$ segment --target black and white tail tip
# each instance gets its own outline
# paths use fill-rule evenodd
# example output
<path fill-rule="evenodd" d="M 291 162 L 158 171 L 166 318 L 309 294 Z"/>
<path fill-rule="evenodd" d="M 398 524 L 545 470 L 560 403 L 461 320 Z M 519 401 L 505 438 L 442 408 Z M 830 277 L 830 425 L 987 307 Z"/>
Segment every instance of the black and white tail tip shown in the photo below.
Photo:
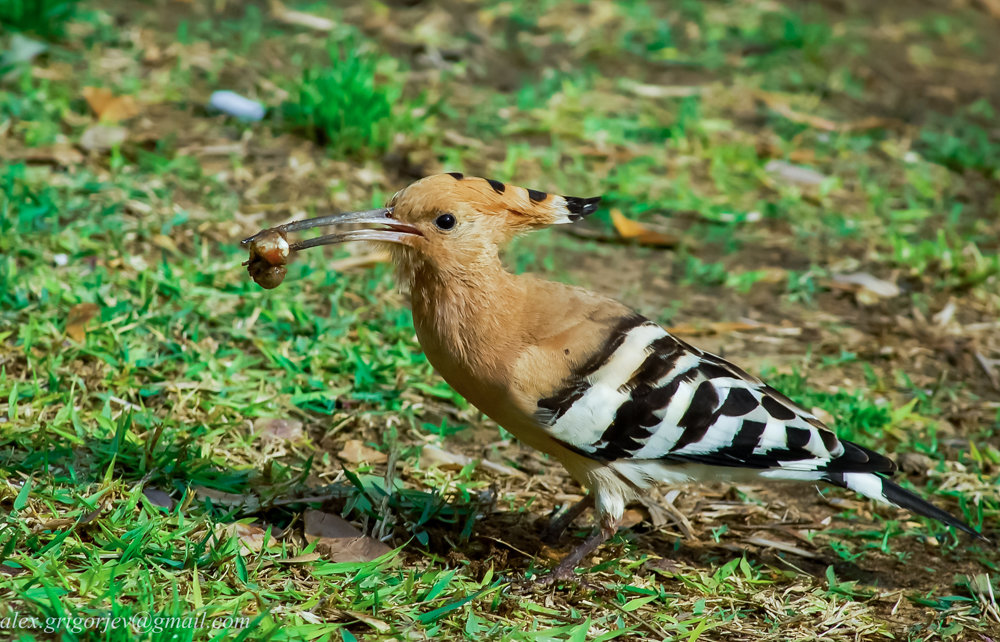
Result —
<path fill-rule="evenodd" d="M 985 542 L 990 540 L 951 514 L 927 501 L 910 491 L 879 475 L 871 473 L 858 473 L 827 473 L 823 478 L 832 484 L 853 490 L 867 497 L 905 509 L 922 516 L 930 518 L 969 534 Z"/>

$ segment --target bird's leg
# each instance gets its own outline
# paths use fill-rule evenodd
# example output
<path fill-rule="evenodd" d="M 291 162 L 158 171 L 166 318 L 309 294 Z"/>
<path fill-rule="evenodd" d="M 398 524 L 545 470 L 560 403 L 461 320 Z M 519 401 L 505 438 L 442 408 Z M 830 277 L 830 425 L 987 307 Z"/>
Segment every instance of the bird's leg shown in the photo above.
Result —
<path fill-rule="evenodd" d="M 557 516 L 553 516 L 546 527 L 542 532 L 541 536 L 543 541 L 550 543 L 557 541 L 559 537 L 573 521 L 594 504 L 593 495 L 589 494 L 582 499 L 570 507 L 564 510 Z"/>
<path fill-rule="evenodd" d="M 602 518 L 600 527 L 563 559 L 549 575 L 541 578 L 543 584 L 547 585 L 557 581 L 572 578 L 577 565 L 599 546 L 614 535 L 617 530 L 617 520 L 611 520 Z"/>

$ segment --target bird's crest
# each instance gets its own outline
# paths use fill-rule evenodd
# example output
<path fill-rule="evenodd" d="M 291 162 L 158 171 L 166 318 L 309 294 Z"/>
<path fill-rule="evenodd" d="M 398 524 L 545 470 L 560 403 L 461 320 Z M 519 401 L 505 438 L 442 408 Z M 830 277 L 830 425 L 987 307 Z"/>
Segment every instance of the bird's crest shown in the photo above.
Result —
<path fill-rule="evenodd" d="M 425 199 L 441 203 L 440 209 L 446 209 L 448 202 L 465 202 L 476 207 L 481 213 L 505 213 L 511 215 L 511 223 L 519 227 L 537 227 L 574 222 L 597 211 L 601 196 L 587 198 L 550 194 L 546 192 L 512 185 L 493 179 L 465 176 L 457 171 L 428 177 L 416 182 L 398 194 L 393 201 L 405 194 L 406 199 Z"/>

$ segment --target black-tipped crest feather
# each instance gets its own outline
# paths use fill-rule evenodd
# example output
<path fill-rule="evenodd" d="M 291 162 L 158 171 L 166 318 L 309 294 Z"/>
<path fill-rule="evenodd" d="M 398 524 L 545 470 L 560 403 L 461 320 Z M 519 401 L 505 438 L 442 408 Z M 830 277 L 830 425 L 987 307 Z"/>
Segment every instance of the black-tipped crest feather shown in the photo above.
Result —
<path fill-rule="evenodd" d="M 570 213 L 570 219 L 575 221 L 596 211 L 601 198 L 600 196 L 585 198 L 580 197 L 564 196 L 566 203 L 567 209 Z"/>

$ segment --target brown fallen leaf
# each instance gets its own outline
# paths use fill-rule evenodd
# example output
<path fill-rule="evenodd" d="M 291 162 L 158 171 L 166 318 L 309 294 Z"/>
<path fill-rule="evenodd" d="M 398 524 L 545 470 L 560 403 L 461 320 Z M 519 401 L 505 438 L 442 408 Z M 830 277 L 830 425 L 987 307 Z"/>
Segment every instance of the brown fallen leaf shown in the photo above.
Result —
<path fill-rule="evenodd" d="M 266 529 L 256 524 L 247 524 L 238 522 L 227 524 L 218 524 L 215 530 L 215 534 L 220 538 L 226 539 L 233 536 L 237 536 L 241 545 L 241 554 L 245 556 L 254 553 L 260 552 L 269 542 L 273 537 L 269 537 Z"/>
<path fill-rule="evenodd" d="M 108 89 L 88 86 L 82 89 L 83 96 L 91 109 L 102 123 L 117 123 L 139 115 L 139 108 L 134 98 L 128 95 L 116 96 Z"/>
<path fill-rule="evenodd" d="M 240 508 L 252 511 L 260 507 L 260 500 L 256 495 L 250 494 L 243 494 L 229 493 L 205 487 L 194 487 L 196 497 L 202 501 L 209 500 L 214 504 L 224 506 L 230 508 Z"/>
<path fill-rule="evenodd" d="M 289 9 L 282 3 L 278 0 L 271 0 L 270 5 L 270 11 L 273 18 L 278 21 L 289 25 L 298 26 L 322 32 L 328 32 L 335 28 L 336 24 L 334 21 L 308 13 Z"/>
<path fill-rule="evenodd" d="M 924 475 L 935 466 L 932 458 L 922 453 L 912 452 L 904 452 L 896 455 L 895 459 L 899 469 L 905 473 L 915 475 Z"/>
<path fill-rule="evenodd" d="M 12 154 L 3 154 L 2 159 L 14 161 L 24 161 L 30 163 L 49 163 L 61 166 L 67 167 L 81 163 L 84 159 L 83 154 L 72 145 L 65 143 L 59 143 L 49 146 L 24 149 Z"/>
<path fill-rule="evenodd" d="M 755 92 L 756 97 L 763 102 L 772 110 L 788 120 L 798 123 L 807 125 L 815 129 L 837 132 L 847 132 L 862 131 L 881 128 L 898 130 L 906 128 L 906 124 L 900 120 L 873 116 L 849 122 L 837 122 L 815 115 L 802 113 L 795 110 L 786 103 L 782 97 L 766 92 Z"/>
<path fill-rule="evenodd" d="M 253 428 L 254 432 L 260 434 L 265 440 L 276 441 L 296 441 L 300 439 L 304 436 L 303 425 L 300 421 L 288 419 L 270 418 L 261 418 L 254 421 Z"/>
<path fill-rule="evenodd" d="M 766 164 L 764 170 L 783 183 L 797 185 L 805 187 L 818 187 L 829 177 L 813 169 L 799 165 L 792 164 L 783 160 L 773 159 Z"/>
<path fill-rule="evenodd" d="M 26 573 L 30 573 L 29 569 L 22 567 L 11 567 L 4 564 L 0 564 L 0 575 L 5 575 L 9 577 L 17 576 Z"/>
<path fill-rule="evenodd" d="M 618 208 L 609 210 L 612 222 L 619 236 L 624 239 L 632 240 L 642 245 L 665 247 L 674 246 L 679 242 L 676 237 L 653 230 L 643 224 L 627 218 Z"/>
<path fill-rule="evenodd" d="M 1000 390 L 1000 379 L 994 371 L 994 369 L 1000 366 L 1000 359 L 991 359 L 986 357 L 980 352 L 977 350 L 973 353 L 976 360 L 985 373 L 994 389 Z"/>
<path fill-rule="evenodd" d="M 70 338 L 78 343 L 84 343 L 86 338 L 86 328 L 89 322 L 96 316 L 100 309 L 99 305 L 92 303 L 80 303 L 71 308 L 67 317 L 66 326 L 66 333 Z"/>
<path fill-rule="evenodd" d="M 994 18 L 1000 20 L 1000 0 L 979 0 L 979 4 Z"/>
<path fill-rule="evenodd" d="M 422 447 L 420 458 L 421 463 L 432 465 L 444 470 L 458 471 L 474 461 L 462 454 L 450 452 L 433 445 L 427 444 Z"/>
<path fill-rule="evenodd" d="M 174 506 L 175 502 L 169 494 L 162 490 L 150 487 L 143 488 L 143 494 L 153 505 L 171 510 Z"/>
<path fill-rule="evenodd" d="M 288 558 L 275 560 L 278 563 L 290 564 L 305 563 L 311 562 L 322 558 L 321 554 L 314 551 L 313 553 L 302 554 Z"/>
<path fill-rule="evenodd" d="M 817 406 L 811 409 L 810 412 L 825 424 L 831 426 L 835 424 L 835 417 L 831 413 Z"/>
<path fill-rule="evenodd" d="M 485 459 L 474 459 L 463 454 L 447 451 L 430 444 L 422 446 L 420 459 L 421 463 L 435 465 L 444 470 L 458 471 L 471 464 L 477 465 L 485 469 L 498 474 L 522 477 L 526 474 L 512 467 Z"/>
<path fill-rule="evenodd" d="M 345 619 L 354 619 L 362 622 L 368 625 L 372 628 L 381 633 L 388 633 L 393 628 L 387 622 L 373 617 L 365 613 L 359 611 L 343 610 L 340 612 Z"/>
<path fill-rule="evenodd" d="M 79 140 L 79 146 L 84 149 L 90 151 L 105 151 L 111 149 L 117 145 L 121 145 L 128 137 L 128 131 L 123 127 L 114 125 L 96 124 L 89 127 L 84 131 Z"/>
<path fill-rule="evenodd" d="M 758 155 L 763 158 L 777 158 L 786 159 L 792 163 L 807 164 L 814 164 L 816 161 L 816 154 L 814 150 L 810 149 L 795 149 L 786 151 L 784 146 L 771 141 L 759 141 L 756 145 Z"/>
<path fill-rule="evenodd" d="M 304 515 L 304 529 L 306 540 L 311 543 L 316 542 L 315 550 L 333 562 L 360 562 L 373 560 L 392 550 L 389 546 L 373 538 L 364 535 L 354 526 L 339 516 L 315 510 L 308 510 Z"/>
<path fill-rule="evenodd" d="M 821 556 L 815 553 L 808 551 L 789 543 L 756 536 L 746 538 L 742 541 L 765 548 L 769 548 L 803 557 L 803 558 L 812 559 L 820 558 Z"/>
<path fill-rule="evenodd" d="M 637 525 L 643 522 L 645 518 L 642 512 L 633 508 L 628 508 L 623 514 L 618 527 L 622 529 L 627 529 Z"/>
<path fill-rule="evenodd" d="M 861 272 L 849 274 L 832 274 L 830 286 L 840 289 L 844 289 L 854 293 L 856 300 L 863 305 L 872 305 L 885 298 L 893 298 L 901 294 L 901 290 L 896 283 L 878 278 L 868 273 Z"/>
<path fill-rule="evenodd" d="M 76 523 L 76 519 L 72 518 L 55 518 L 32 527 L 34 532 L 45 531 L 54 531 L 74 525 Z"/>
<path fill-rule="evenodd" d="M 359 440 L 349 440 L 337 455 L 346 462 L 354 464 L 365 462 L 372 464 L 380 464 L 387 461 L 387 455 L 379 451 L 365 445 L 363 441 Z"/>
<path fill-rule="evenodd" d="M 305 535 L 308 541 L 321 537 L 333 539 L 362 537 L 363 533 L 349 522 L 337 515 L 317 510 L 307 510 L 303 515 Z"/>
<path fill-rule="evenodd" d="M 156 234 L 151 238 L 151 242 L 157 247 L 176 255 L 180 255 L 180 251 L 176 243 L 171 237 L 161 234 Z"/>
<path fill-rule="evenodd" d="M 668 98 L 681 98 L 699 95 L 705 93 L 706 88 L 701 86 L 668 86 L 639 83 L 628 79 L 622 78 L 622 87 L 629 92 L 641 97 L 657 99 Z"/>

